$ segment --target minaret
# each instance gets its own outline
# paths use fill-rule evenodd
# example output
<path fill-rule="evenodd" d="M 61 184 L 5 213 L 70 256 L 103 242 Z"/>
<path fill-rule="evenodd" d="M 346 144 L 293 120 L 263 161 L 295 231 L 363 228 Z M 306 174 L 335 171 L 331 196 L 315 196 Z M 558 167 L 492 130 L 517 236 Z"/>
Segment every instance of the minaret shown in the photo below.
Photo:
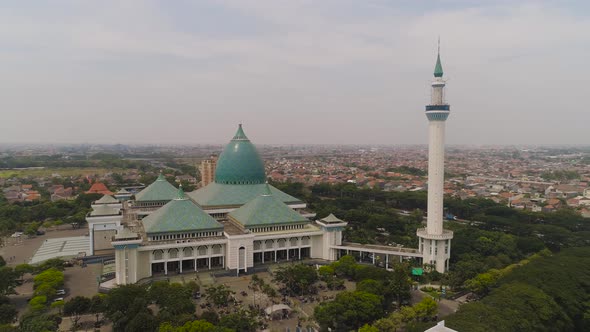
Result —
<path fill-rule="evenodd" d="M 444 154 L 445 124 L 450 112 L 450 105 L 445 102 L 444 93 L 445 82 L 442 77 L 443 73 L 440 57 L 440 40 L 432 87 L 431 104 L 426 106 L 426 114 L 429 124 L 428 182 L 427 227 L 416 230 L 419 238 L 419 250 L 423 255 L 423 264 L 432 264 L 438 272 L 443 273 L 448 270 L 450 254 L 450 244 L 454 232 L 443 229 L 443 200 L 444 178 Z"/>

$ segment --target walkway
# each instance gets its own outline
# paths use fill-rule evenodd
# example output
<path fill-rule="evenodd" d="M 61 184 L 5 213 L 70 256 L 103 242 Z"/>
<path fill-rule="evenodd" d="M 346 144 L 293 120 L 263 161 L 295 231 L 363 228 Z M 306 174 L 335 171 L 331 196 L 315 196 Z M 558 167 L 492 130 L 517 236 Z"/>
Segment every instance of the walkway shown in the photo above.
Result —
<path fill-rule="evenodd" d="M 422 255 L 417 249 L 392 246 L 378 245 L 343 242 L 342 245 L 332 246 L 330 248 L 342 250 L 353 251 L 366 252 L 374 254 L 380 254 L 400 256 L 409 257 L 422 257 Z"/>

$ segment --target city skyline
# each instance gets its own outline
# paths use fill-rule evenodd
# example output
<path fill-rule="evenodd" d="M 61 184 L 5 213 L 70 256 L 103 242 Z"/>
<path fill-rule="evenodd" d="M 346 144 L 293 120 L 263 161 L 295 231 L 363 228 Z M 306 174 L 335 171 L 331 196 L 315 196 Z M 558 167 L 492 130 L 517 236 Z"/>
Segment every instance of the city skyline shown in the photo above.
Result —
<path fill-rule="evenodd" d="M 0 86 L 0 103 L 6 115 L 0 130 L 1 143 L 223 144 L 238 123 L 243 123 L 252 140 L 260 144 L 409 144 L 427 144 L 422 104 L 429 100 L 428 87 L 436 57 L 436 40 L 441 34 L 441 51 L 445 75 L 450 81 L 449 99 L 453 101 L 454 115 L 447 132 L 448 144 L 505 145 L 579 144 L 590 116 L 578 105 L 585 95 L 584 81 L 590 70 L 585 64 L 588 53 L 588 5 L 581 2 L 555 3 L 495 1 L 482 5 L 469 1 L 439 1 L 426 4 L 327 1 L 323 3 L 242 1 L 167 2 L 89 3 L 63 2 L 33 6 L 16 2 L 1 9 L 0 66 L 4 79 Z"/>

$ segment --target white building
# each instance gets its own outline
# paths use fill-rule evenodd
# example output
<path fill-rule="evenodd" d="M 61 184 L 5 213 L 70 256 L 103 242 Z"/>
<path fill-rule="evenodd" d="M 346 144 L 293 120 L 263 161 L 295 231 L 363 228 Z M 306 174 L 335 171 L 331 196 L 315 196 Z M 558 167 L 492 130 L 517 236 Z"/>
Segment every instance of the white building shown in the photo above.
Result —
<path fill-rule="evenodd" d="M 347 223 L 332 216 L 313 222 L 307 218 L 315 215 L 305 211 L 306 203 L 267 184 L 264 165 L 254 146 L 245 135 L 240 124 L 236 134 L 221 154 L 217 162 L 214 182 L 187 195 L 180 189 L 174 189 L 174 197 L 171 197 L 171 185 L 162 177 L 136 195 L 136 199 L 129 202 L 123 210 L 123 228 L 113 237 L 112 244 L 115 248 L 116 284 L 128 284 L 157 275 L 165 275 L 213 269 L 231 270 L 236 273 L 246 272 L 256 265 L 280 261 L 314 258 L 336 261 L 342 242 L 342 231 Z"/>
<path fill-rule="evenodd" d="M 443 73 L 439 52 L 434 73 L 435 78 L 432 83 L 431 104 L 426 106 L 426 115 L 429 121 L 429 145 L 428 176 L 427 227 L 418 229 L 417 234 L 419 238 L 419 251 L 423 256 L 423 264 L 433 264 L 437 271 L 442 273 L 448 270 L 453 232 L 443 228 L 443 201 L 444 179 L 444 154 L 445 124 L 450 112 L 450 105 L 445 102 L 444 93 L 445 82 L 442 77 Z"/>

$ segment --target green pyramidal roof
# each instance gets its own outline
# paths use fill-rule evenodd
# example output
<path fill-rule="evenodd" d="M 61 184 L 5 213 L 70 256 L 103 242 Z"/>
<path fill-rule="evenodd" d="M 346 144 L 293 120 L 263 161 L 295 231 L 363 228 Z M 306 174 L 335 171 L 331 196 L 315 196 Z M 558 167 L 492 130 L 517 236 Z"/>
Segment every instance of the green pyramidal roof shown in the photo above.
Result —
<path fill-rule="evenodd" d="M 176 197 L 177 189 L 166 180 L 164 176 L 161 173 L 154 182 L 134 196 L 136 201 L 167 201 L 171 200 Z"/>
<path fill-rule="evenodd" d="M 266 184 L 262 194 L 239 208 L 229 213 L 229 216 L 247 227 L 254 226 L 285 224 L 307 222 L 307 219 L 284 203 L 274 195 L 272 193 L 270 187 Z"/>
<path fill-rule="evenodd" d="M 182 188 L 178 188 L 175 198 L 159 209 L 149 215 L 142 220 L 145 232 L 149 234 L 173 232 L 182 232 L 212 230 L 222 230 L 223 226 L 184 195 Z"/>
<path fill-rule="evenodd" d="M 438 53 L 437 57 L 437 61 L 435 67 L 434 73 L 434 77 L 442 77 L 443 75 L 443 71 L 441 62 L 440 57 L 440 53 Z"/>
<path fill-rule="evenodd" d="M 235 185 L 231 184 L 222 184 L 213 182 L 206 186 L 188 194 L 197 204 L 206 209 L 220 207 L 230 207 L 241 206 L 263 194 L 267 187 L 264 183 L 260 184 Z M 299 199 L 289 195 L 269 185 L 268 187 L 274 196 L 286 204 L 302 204 L 303 202 Z"/>
<path fill-rule="evenodd" d="M 250 141 L 245 134 L 240 123 L 236 133 L 230 143 L 225 147 L 218 160 L 215 172 L 215 182 L 222 184 L 261 184 L 265 183 L 266 179 L 264 164 L 254 145 Z"/>

